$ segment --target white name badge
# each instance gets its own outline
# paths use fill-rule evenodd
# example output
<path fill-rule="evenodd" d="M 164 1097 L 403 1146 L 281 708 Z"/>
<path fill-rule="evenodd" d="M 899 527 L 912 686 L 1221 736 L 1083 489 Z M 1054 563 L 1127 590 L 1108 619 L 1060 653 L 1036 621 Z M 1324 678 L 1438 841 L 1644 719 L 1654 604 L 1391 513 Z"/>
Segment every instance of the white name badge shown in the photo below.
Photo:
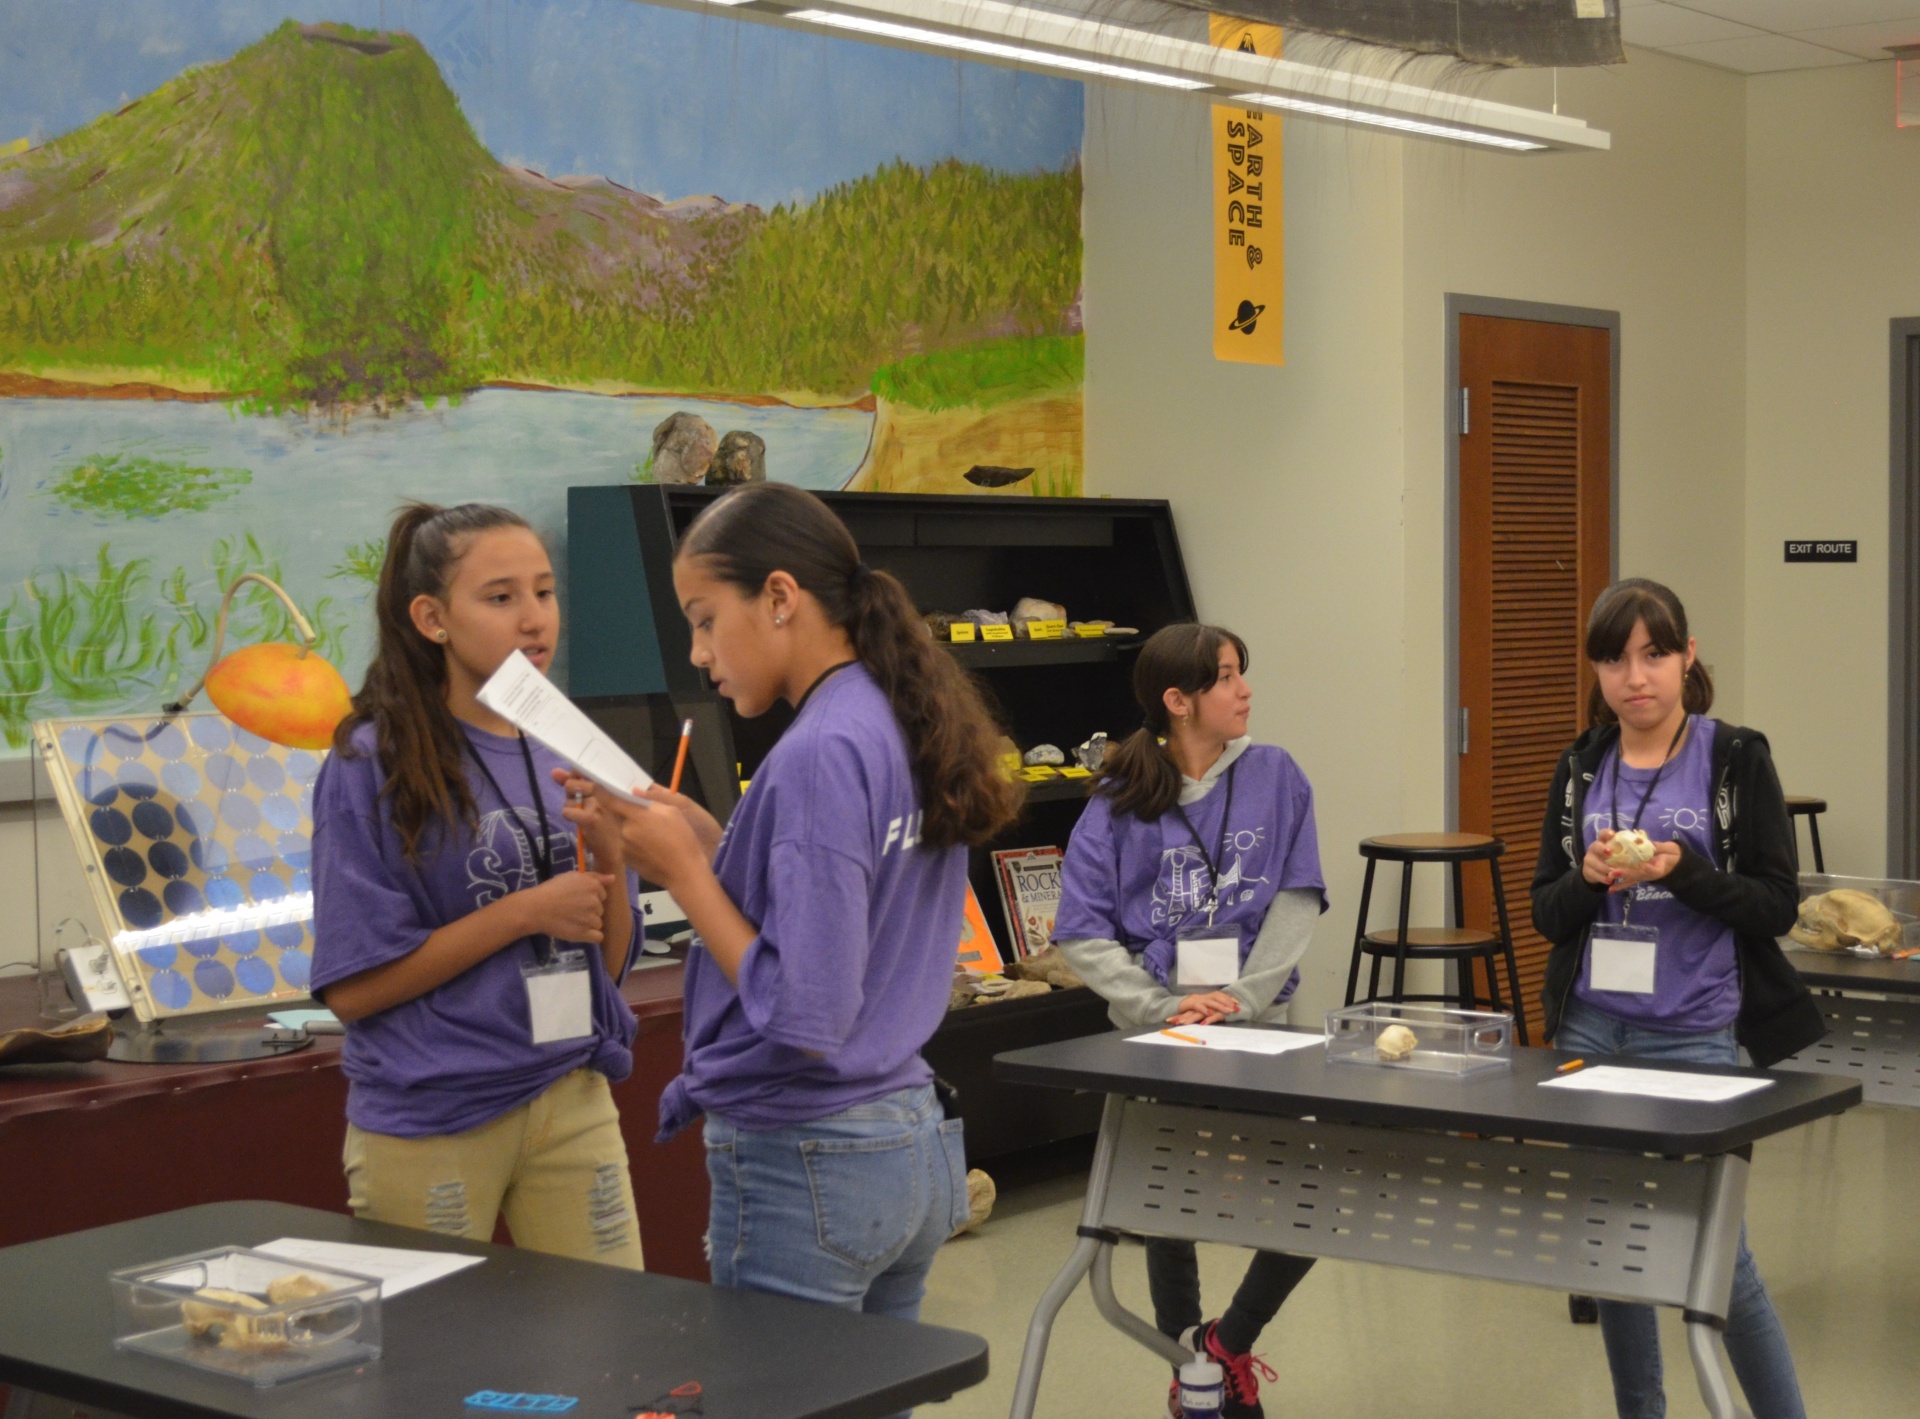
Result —
<path fill-rule="evenodd" d="M 1177 941 L 1175 985 L 1184 987 L 1195 986 L 1222 986 L 1238 980 L 1240 957 L 1238 937 L 1224 937 L 1181 939 Z"/>
<path fill-rule="evenodd" d="M 557 952 L 549 963 L 522 966 L 527 993 L 532 1042 L 539 1045 L 585 1038 L 593 1034 L 590 978 L 586 952 L 577 949 Z"/>
<path fill-rule="evenodd" d="M 1652 994 L 1655 988 L 1658 928 L 1626 925 L 1596 925 L 1591 932 L 1589 944 L 1589 988 L 1596 991 L 1629 994 Z"/>

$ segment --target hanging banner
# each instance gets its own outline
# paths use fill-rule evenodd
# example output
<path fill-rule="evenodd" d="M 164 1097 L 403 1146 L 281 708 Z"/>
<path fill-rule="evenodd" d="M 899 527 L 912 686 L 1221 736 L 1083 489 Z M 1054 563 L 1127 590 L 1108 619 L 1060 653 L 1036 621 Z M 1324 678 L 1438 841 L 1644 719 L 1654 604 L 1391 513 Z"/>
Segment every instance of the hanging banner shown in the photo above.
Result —
<path fill-rule="evenodd" d="M 1283 365 L 1284 286 L 1281 121 L 1278 116 L 1215 104 L 1212 149 L 1215 248 L 1214 353 L 1220 360 Z M 1282 30 L 1217 14 L 1209 16 L 1211 44 L 1273 58 L 1281 56 Z"/>

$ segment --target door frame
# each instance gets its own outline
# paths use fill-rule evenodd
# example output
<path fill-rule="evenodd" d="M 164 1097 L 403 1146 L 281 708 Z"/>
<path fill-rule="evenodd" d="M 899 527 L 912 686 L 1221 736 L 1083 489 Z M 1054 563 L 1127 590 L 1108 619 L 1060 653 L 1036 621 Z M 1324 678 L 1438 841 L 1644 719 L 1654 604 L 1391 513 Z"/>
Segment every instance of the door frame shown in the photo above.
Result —
<path fill-rule="evenodd" d="M 1911 550 L 1920 534 L 1920 357 L 1920 318 L 1894 318 L 1890 323 L 1890 345 L 1889 616 L 1887 875 L 1910 879 L 1920 867 L 1920 755 L 1920 698 L 1915 681 L 1920 672 L 1920 561 Z"/>
<path fill-rule="evenodd" d="M 1443 752 L 1445 760 L 1444 824 L 1447 831 L 1459 830 L 1459 579 L 1460 375 L 1459 342 L 1460 316 L 1472 315 L 1607 329 L 1610 333 L 1610 580 L 1618 580 L 1620 534 L 1620 432 L 1621 314 L 1616 311 L 1448 292 L 1444 297 L 1445 313 L 1444 397 L 1444 623 Z"/>

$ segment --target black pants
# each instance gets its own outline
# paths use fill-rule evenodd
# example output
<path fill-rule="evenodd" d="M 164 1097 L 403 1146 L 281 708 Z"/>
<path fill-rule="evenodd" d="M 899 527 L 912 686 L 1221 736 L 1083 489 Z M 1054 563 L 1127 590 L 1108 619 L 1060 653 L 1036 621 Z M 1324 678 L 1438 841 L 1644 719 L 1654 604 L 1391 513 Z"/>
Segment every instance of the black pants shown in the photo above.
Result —
<path fill-rule="evenodd" d="M 1313 1258 L 1256 1250 L 1229 1308 L 1220 1316 L 1217 1335 L 1222 1345 L 1232 1354 L 1251 1352 L 1260 1334 L 1314 1263 Z M 1146 1240 L 1148 1286 L 1155 1310 L 1155 1325 L 1164 1334 L 1177 1340 L 1184 1331 L 1203 1322 L 1196 1250 L 1193 1242 L 1171 1239 Z"/>

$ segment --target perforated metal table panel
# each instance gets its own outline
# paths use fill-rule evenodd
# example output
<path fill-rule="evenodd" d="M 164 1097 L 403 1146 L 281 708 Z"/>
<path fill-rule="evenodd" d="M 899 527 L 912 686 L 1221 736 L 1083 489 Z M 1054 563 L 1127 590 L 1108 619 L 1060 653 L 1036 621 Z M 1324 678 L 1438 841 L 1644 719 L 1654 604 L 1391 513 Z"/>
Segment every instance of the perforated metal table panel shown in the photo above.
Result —
<path fill-rule="evenodd" d="M 1844 1111 L 1862 1098 L 1858 1079 L 1811 1073 L 1768 1075 L 1770 1086 L 1723 1104 L 1702 1104 L 1541 1088 L 1571 1056 L 1551 1050 L 1517 1050 L 1510 1068 L 1467 1078 L 1329 1062 L 1318 1047 L 1272 1056 L 1237 1051 L 1146 1047 L 1109 1034 L 1001 1055 L 995 1068 L 1012 1083 L 1098 1090 L 1108 1094 L 1077 1246 L 1034 1312 L 1016 1385 L 1011 1419 L 1031 1417 L 1054 1316 L 1084 1278 L 1107 1321 L 1172 1363 L 1187 1357 L 1177 1344 L 1120 1305 L 1111 1285 L 1112 1254 L 1121 1236 L 1165 1236 L 1414 1268 L 1684 1308 L 1693 1365 L 1708 1411 L 1720 1419 L 1741 1415 L 1723 1373 L 1719 1343 L 1744 1205 L 1747 1165 L 1736 1149 L 1800 1123 Z"/>
<path fill-rule="evenodd" d="M 1885 1000 L 1853 995 L 1824 995 L 1816 998 L 1829 1025 L 1829 1034 L 1818 1043 L 1777 1065 L 1778 1069 L 1849 1077 L 1862 1085 L 1866 1102 L 1920 1109 L 1920 1001 Z"/>

